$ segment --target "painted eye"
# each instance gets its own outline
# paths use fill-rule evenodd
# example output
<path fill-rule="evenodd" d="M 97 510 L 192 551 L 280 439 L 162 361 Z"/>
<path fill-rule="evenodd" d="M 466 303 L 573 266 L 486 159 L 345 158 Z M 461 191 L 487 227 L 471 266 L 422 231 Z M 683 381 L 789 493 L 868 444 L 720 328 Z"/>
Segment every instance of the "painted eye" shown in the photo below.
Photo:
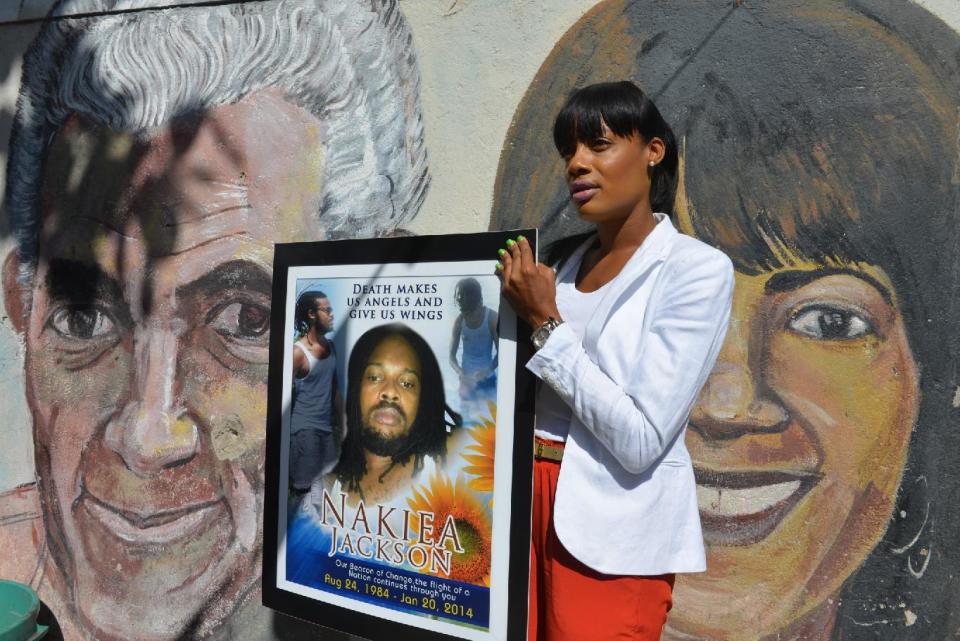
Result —
<path fill-rule="evenodd" d="M 788 324 L 789 329 L 800 334 L 821 340 L 848 340 L 875 333 L 872 325 L 860 315 L 848 310 L 833 306 L 816 306 L 804 308 L 795 313 Z"/>
<path fill-rule="evenodd" d="M 263 306 L 240 301 L 236 301 L 225 305 L 217 312 L 210 322 L 211 327 L 222 335 L 243 340 L 255 340 L 261 338 L 269 329 L 270 320 L 269 315 L 269 310 Z"/>
<path fill-rule="evenodd" d="M 60 335 L 67 338 L 83 340 L 92 340 L 102 338 L 114 332 L 115 323 L 105 311 L 96 306 L 70 305 L 61 308 L 54 312 L 50 320 L 50 326 Z"/>

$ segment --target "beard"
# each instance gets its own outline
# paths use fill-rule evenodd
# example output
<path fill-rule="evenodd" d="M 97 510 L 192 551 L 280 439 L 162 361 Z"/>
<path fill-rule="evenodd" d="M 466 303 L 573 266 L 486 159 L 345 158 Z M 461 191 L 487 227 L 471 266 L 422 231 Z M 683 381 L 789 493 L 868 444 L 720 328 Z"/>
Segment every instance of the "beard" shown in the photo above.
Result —
<path fill-rule="evenodd" d="M 362 424 L 361 439 L 363 448 L 378 456 L 392 457 L 404 450 L 410 441 L 410 435 L 412 431 L 412 426 L 402 434 L 387 436 L 379 432 L 364 419 Z M 398 412 L 406 423 L 407 418 L 402 409 L 397 405 L 390 403 L 382 402 L 370 410 L 371 413 L 379 409 L 390 408 Z"/>

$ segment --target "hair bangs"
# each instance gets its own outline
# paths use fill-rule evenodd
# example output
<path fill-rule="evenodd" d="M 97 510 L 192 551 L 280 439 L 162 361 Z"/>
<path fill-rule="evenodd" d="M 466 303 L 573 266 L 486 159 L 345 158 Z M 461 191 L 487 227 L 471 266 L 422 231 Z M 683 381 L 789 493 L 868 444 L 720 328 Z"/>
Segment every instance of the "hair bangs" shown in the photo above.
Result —
<path fill-rule="evenodd" d="M 822 209 L 815 203 L 796 203 L 785 208 L 767 208 L 748 195 L 740 193 L 736 209 L 718 214 L 715 210 L 716 201 L 701 208 L 691 202 L 697 213 L 689 222 L 693 235 L 728 254 L 738 272 L 752 275 L 807 263 L 823 266 L 848 264 L 858 262 L 870 262 L 870 258 L 851 237 L 856 217 L 855 212 L 838 212 L 837 201 L 828 201 Z"/>
<path fill-rule="evenodd" d="M 857 182 L 846 180 L 852 173 L 845 171 L 839 173 L 813 159 L 820 154 L 808 150 L 784 149 L 773 152 L 753 153 L 742 148 L 730 154 L 715 150 L 709 158 L 690 153 L 686 163 L 691 169 L 684 179 L 688 205 L 695 214 L 689 217 L 690 230 L 695 236 L 725 252 L 742 273 L 753 274 L 801 264 L 833 265 L 876 260 L 869 250 L 870 240 L 864 237 L 863 223 L 864 209 L 870 206 L 860 201 Z"/>
<path fill-rule="evenodd" d="M 937 131 L 931 111 L 918 104 L 915 108 L 926 119 L 878 119 L 875 104 L 861 104 L 862 114 L 854 114 L 849 107 L 840 115 L 810 100 L 795 104 L 792 111 L 781 106 L 760 111 L 713 99 L 694 118 L 688 119 L 684 163 L 684 192 L 690 212 L 685 225 L 692 234 L 726 252 L 741 272 L 754 273 L 805 263 L 828 265 L 861 262 L 888 267 L 894 253 L 909 257 L 919 252 L 910 244 L 923 220 L 906 214 L 913 211 L 940 212 L 949 198 L 944 186 L 950 182 L 950 168 L 936 159 L 955 154 L 947 128 Z"/>
<path fill-rule="evenodd" d="M 651 168 L 650 202 L 654 211 L 673 216 L 678 170 L 678 147 L 672 130 L 655 105 L 636 84 L 628 81 L 593 84 L 575 91 L 569 96 L 555 119 L 554 130 L 554 143 L 561 156 L 567 158 L 572 156 L 580 143 L 591 144 L 604 134 L 604 125 L 616 136 L 625 138 L 637 135 L 643 143 L 660 137 L 664 145 L 664 155 L 662 161 Z"/>
<path fill-rule="evenodd" d="M 568 156 L 574 153 L 577 143 L 589 143 L 602 136 L 604 124 L 615 136 L 626 137 L 640 133 L 643 114 L 643 92 L 630 82 L 592 84 L 571 95 L 556 117 L 553 132 L 555 145 L 561 156 Z"/>

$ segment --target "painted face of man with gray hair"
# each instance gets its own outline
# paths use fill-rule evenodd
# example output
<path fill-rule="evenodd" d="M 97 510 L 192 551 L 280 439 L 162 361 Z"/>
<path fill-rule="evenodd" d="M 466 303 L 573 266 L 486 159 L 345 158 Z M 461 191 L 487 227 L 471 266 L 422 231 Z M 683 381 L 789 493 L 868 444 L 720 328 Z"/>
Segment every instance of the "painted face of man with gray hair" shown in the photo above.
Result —
<path fill-rule="evenodd" d="M 11 147 L 5 203 L 19 244 L 2 269 L 8 313 L 26 344 L 25 379 L 34 428 L 38 485 L 49 552 L 46 573 L 60 576 L 54 609 L 100 639 L 163 639 L 209 636 L 257 589 L 260 567 L 264 437 L 272 243 L 388 233 L 415 216 L 428 185 L 418 94 L 419 79 L 408 29 L 395 3 L 290 0 L 51 20 L 24 57 L 23 82 Z M 59 14 L 110 11 L 114 2 L 63 3 Z"/>

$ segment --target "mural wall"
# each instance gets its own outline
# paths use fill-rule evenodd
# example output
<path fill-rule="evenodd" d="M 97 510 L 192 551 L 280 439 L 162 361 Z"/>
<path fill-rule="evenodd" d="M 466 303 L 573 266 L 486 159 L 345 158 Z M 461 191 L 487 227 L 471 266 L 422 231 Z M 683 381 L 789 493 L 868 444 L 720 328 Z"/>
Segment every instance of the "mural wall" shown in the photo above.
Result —
<path fill-rule="evenodd" d="M 67 1 L 45 22 L 46 4 L 30 1 L 0 17 L 0 120 L 4 325 L 0 333 L 0 391 L 6 423 L 0 427 L 0 550 L 0 575 L 34 584 L 67 639 L 335 639 L 341 636 L 273 615 L 259 605 L 264 418 L 271 242 L 539 225 L 547 241 L 577 230 L 549 133 L 552 117 L 570 88 L 591 82 L 629 76 L 653 96 L 683 142 L 684 175 L 676 219 L 681 229 L 727 251 L 738 268 L 733 325 L 718 363 L 691 417 L 688 444 L 696 467 L 710 570 L 679 578 L 667 638 L 709 640 L 949 639 L 960 633 L 959 509 L 954 498 L 960 490 L 956 319 L 960 198 L 960 9 L 951 5 L 862 0 L 748 2 L 584 0 L 554 3 L 459 0 L 448 3 L 323 0 L 280 0 L 164 9 L 161 2 Z"/>
<path fill-rule="evenodd" d="M 927 12 L 905 3 L 774 2 L 756 6 L 686 0 L 669 4 L 605 1 L 574 25 L 547 58 L 517 110 L 496 183 L 492 227 L 540 223 L 555 237 L 577 227 L 546 125 L 573 86 L 627 75 L 648 89 L 681 140 L 684 171 L 677 217 L 681 229 L 727 251 L 738 268 L 732 326 L 719 360 L 691 416 L 687 440 L 697 475 L 710 571 L 679 578 L 669 639 L 945 639 L 955 634 L 958 512 L 948 498 L 957 491 L 956 320 L 958 203 L 958 57 L 960 37 Z"/>

